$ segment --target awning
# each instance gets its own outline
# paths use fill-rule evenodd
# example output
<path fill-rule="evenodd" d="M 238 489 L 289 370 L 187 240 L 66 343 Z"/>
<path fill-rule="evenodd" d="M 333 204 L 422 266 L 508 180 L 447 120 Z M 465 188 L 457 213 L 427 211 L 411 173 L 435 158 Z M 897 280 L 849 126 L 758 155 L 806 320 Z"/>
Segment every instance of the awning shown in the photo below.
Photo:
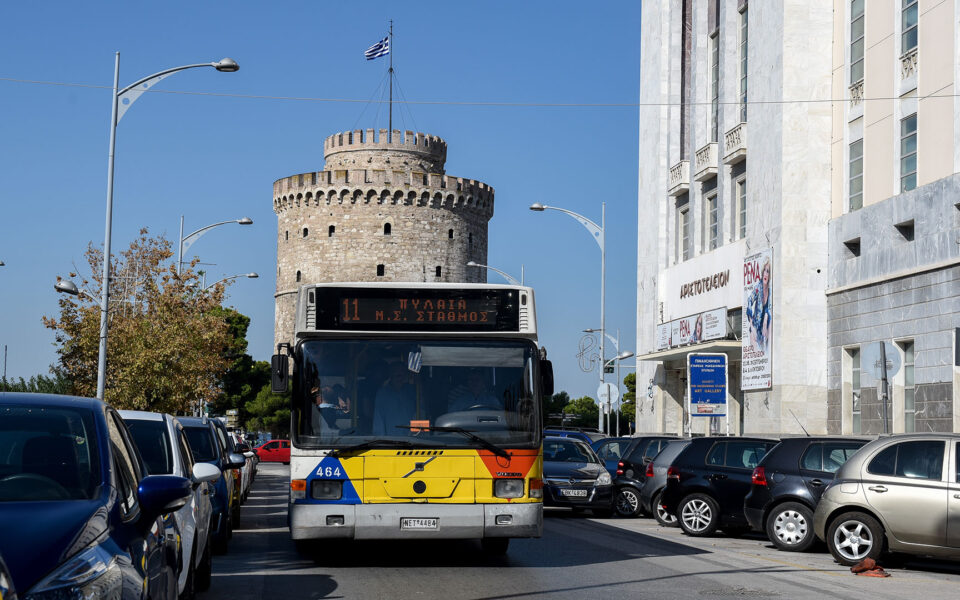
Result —
<path fill-rule="evenodd" d="M 740 341 L 728 340 L 714 340 L 702 343 L 674 348 L 672 348 L 643 355 L 636 357 L 641 361 L 649 361 L 666 362 L 681 361 L 686 362 L 686 355 L 693 353 L 723 353 L 727 354 L 730 360 L 739 360 L 741 356 L 741 351 L 742 345 Z"/>

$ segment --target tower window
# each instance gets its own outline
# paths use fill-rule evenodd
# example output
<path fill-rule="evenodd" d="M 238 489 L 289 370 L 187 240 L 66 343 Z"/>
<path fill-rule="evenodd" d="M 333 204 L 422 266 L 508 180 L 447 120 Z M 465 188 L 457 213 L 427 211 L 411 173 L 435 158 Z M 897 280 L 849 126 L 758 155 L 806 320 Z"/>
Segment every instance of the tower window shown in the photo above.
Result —
<path fill-rule="evenodd" d="M 328 237 L 334 237 L 335 232 L 336 228 L 335 225 L 330 225 L 328 228 Z"/>
<path fill-rule="evenodd" d="M 392 227 L 390 223 L 385 223 L 383 227 L 383 234 L 386 235 L 391 235 L 392 231 Z"/>
<path fill-rule="evenodd" d="M 454 237 L 454 231 L 453 229 L 449 229 L 448 232 L 448 239 L 453 239 Z"/>
<path fill-rule="evenodd" d="M 289 239 L 289 231 L 285 231 L 285 241 L 288 241 Z"/>
<path fill-rule="evenodd" d="M 441 266 L 436 266 L 435 272 L 435 276 L 437 277 L 441 277 L 442 275 L 442 270 Z"/>
<path fill-rule="evenodd" d="M 302 277 L 301 276 L 301 271 L 298 270 L 296 273 L 296 282 L 301 282 Z"/>
<path fill-rule="evenodd" d="M 382 264 L 378 264 L 377 267 L 377 277 L 381 277 L 385 275 L 385 266 Z"/>
<path fill-rule="evenodd" d="M 309 229 L 305 227 L 304 229 L 303 227 L 302 235 L 304 238 L 308 237 L 309 231 Z"/>
<path fill-rule="evenodd" d="M 468 236 L 468 246 L 472 247 L 473 243 L 472 233 L 469 233 Z"/>

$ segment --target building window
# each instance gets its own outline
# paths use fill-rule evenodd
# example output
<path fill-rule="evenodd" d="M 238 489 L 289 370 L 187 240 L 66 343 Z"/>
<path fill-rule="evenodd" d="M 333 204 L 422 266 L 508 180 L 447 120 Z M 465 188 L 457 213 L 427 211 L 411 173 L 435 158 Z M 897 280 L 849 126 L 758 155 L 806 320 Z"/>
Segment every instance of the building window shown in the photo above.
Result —
<path fill-rule="evenodd" d="M 863 139 L 850 143 L 849 150 L 849 213 L 862 208 L 863 194 Z"/>
<path fill-rule="evenodd" d="M 859 348 L 853 348 L 848 350 L 851 361 L 851 396 L 852 418 L 852 433 L 857 434 L 861 433 L 861 394 L 860 377 L 861 373 L 860 352 Z"/>
<path fill-rule="evenodd" d="M 901 192 L 912 190 L 916 188 L 917 184 L 917 114 L 915 113 L 901 120 L 900 174 L 901 184 Z"/>
<path fill-rule="evenodd" d="M 472 233 L 468 233 L 468 246 L 471 247 L 472 247 L 473 243 L 473 238 Z"/>
<path fill-rule="evenodd" d="M 306 238 L 307 237 L 308 237 L 309 232 L 308 228 L 304 227 L 302 231 L 302 237 Z"/>
<path fill-rule="evenodd" d="M 285 231 L 285 241 L 288 241 L 289 239 L 289 231 Z"/>
<path fill-rule="evenodd" d="M 392 233 L 392 227 L 390 223 L 385 223 L 383 227 L 383 234 L 386 235 L 391 235 Z"/>
<path fill-rule="evenodd" d="M 865 5 L 865 0 L 851 0 L 850 51 L 850 85 L 856 83 L 864 78 L 864 29 L 865 19 L 864 15 Z"/>
<path fill-rule="evenodd" d="M 737 239 L 741 239 L 746 237 L 747 216 L 746 177 L 736 180 L 735 190 L 737 217 Z"/>
<path fill-rule="evenodd" d="M 435 271 L 435 276 L 439 278 L 440 277 L 442 276 L 442 270 L 441 266 L 436 266 Z"/>
<path fill-rule="evenodd" d="M 381 277 L 385 275 L 385 266 L 382 264 L 378 264 L 376 268 L 377 276 Z"/>
<path fill-rule="evenodd" d="M 918 44 L 918 0 L 902 0 L 901 23 L 901 53 L 904 54 L 916 48 Z"/>
<path fill-rule="evenodd" d="M 301 282 L 301 271 L 298 270 L 296 273 L 296 282 Z"/>
<path fill-rule="evenodd" d="M 334 236 L 336 229 L 335 225 L 330 225 L 328 228 L 328 237 L 334 237 Z"/>
<path fill-rule="evenodd" d="M 719 33 L 715 33 L 710 39 L 711 51 L 711 142 L 717 142 L 719 138 L 719 37 Z"/>
<path fill-rule="evenodd" d="M 683 201 L 685 202 L 677 207 L 677 262 L 681 262 L 690 259 L 689 239 L 690 233 L 689 208 L 689 201 Z"/>
<path fill-rule="evenodd" d="M 915 432 L 915 381 L 914 377 L 915 357 L 914 343 L 912 339 L 900 343 L 903 354 L 904 382 L 904 432 L 909 433 Z"/>
<path fill-rule="evenodd" d="M 704 204 L 704 251 L 710 251 L 717 248 L 719 244 L 719 218 L 717 196 L 716 192 L 705 197 Z"/>
<path fill-rule="evenodd" d="M 448 232 L 448 239 L 453 239 L 454 237 L 454 231 L 453 229 L 449 229 Z"/>
<path fill-rule="evenodd" d="M 740 36 L 739 51 L 740 73 L 740 89 L 739 93 L 740 109 L 740 122 L 747 122 L 747 68 L 748 64 L 747 60 L 748 40 L 748 10 L 745 8 L 740 14 Z"/>

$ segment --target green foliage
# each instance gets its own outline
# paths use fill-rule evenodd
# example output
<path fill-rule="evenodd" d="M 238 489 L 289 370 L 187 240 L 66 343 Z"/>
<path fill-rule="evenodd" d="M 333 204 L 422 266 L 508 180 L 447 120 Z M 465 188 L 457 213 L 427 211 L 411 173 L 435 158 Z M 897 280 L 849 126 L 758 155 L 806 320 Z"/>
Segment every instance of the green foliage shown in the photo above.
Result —
<path fill-rule="evenodd" d="M 289 438 L 290 420 L 290 405 L 291 397 L 290 393 L 280 395 L 271 393 L 271 387 L 268 382 L 259 391 L 254 399 L 245 405 L 245 410 L 251 416 L 246 424 L 246 428 L 251 431 L 269 431 L 276 438 Z"/>
<path fill-rule="evenodd" d="M 550 415 L 556 415 L 561 413 L 570 401 L 569 395 L 565 391 L 561 391 L 550 397 L 542 398 L 542 403 L 541 408 L 544 426 L 559 425 L 559 418 L 551 418 Z"/>
<path fill-rule="evenodd" d="M 227 410 L 237 409 L 240 423 L 250 430 L 248 422 L 250 415 L 246 408 L 247 404 L 254 401 L 264 386 L 270 384 L 270 364 L 264 361 L 256 361 L 246 352 L 248 345 L 246 336 L 250 322 L 250 318 L 231 308 L 217 307 L 212 312 L 220 317 L 226 322 L 229 339 L 223 350 L 223 355 L 229 362 L 229 366 L 221 378 L 220 386 L 222 393 L 209 404 L 209 412 L 213 415 L 225 415 Z"/>
<path fill-rule="evenodd" d="M 595 400 L 588 396 L 583 396 L 568 403 L 564 408 L 565 413 L 574 415 L 573 420 L 568 422 L 567 425 L 578 427 L 596 427 L 599 416 L 599 408 Z"/>
<path fill-rule="evenodd" d="M 62 369 L 52 366 L 50 370 L 51 376 L 38 375 L 32 376 L 26 381 L 22 376 L 17 380 L 0 378 L 0 391 L 42 393 L 68 395 L 72 393 L 73 384 Z"/>
<path fill-rule="evenodd" d="M 636 373 L 632 372 L 624 376 L 623 382 L 627 390 L 623 395 L 623 399 L 624 403 L 629 402 L 635 403 L 636 397 Z"/>

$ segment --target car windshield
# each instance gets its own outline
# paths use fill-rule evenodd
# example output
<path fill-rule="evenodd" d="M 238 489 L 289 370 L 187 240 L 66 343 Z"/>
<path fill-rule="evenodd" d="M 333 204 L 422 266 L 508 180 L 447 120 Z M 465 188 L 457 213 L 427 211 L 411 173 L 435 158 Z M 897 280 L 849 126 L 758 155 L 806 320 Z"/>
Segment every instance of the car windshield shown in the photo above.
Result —
<path fill-rule="evenodd" d="M 298 378 L 294 387 L 294 444 L 303 447 L 346 447 L 378 440 L 402 440 L 425 446 L 479 447 L 482 443 L 464 434 L 464 430 L 499 446 L 535 448 L 539 443 L 539 405 L 534 399 L 537 349 L 532 342 L 521 340 L 364 340 L 312 340 L 302 343 L 298 353 Z"/>
<path fill-rule="evenodd" d="M 147 421 L 126 419 L 125 421 L 139 450 L 148 474 L 173 474 L 173 457 L 167 434 L 166 424 L 161 421 Z"/>
<path fill-rule="evenodd" d="M 47 408 L 23 405 L 0 405 L 0 501 L 44 501 L 94 498 L 101 479 L 96 429 L 93 412 L 81 409 L 53 407 Z"/>
<path fill-rule="evenodd" d="M 555 462 L 594 463 L 600 462 L 591 449 L 584 444 L 570 439 L 558 439 L 556 440 L 546 440 L 543 444 L 543 451 L 544 461 Z"/>
<path fill-rule="evenodd" d="M 218 458 L 210 428 L 206 426 L 200 427 L 184 427 L 184 431 L 188 439 L 189 444 L 195 460 L 199 462 L 213 462 Z"/>

